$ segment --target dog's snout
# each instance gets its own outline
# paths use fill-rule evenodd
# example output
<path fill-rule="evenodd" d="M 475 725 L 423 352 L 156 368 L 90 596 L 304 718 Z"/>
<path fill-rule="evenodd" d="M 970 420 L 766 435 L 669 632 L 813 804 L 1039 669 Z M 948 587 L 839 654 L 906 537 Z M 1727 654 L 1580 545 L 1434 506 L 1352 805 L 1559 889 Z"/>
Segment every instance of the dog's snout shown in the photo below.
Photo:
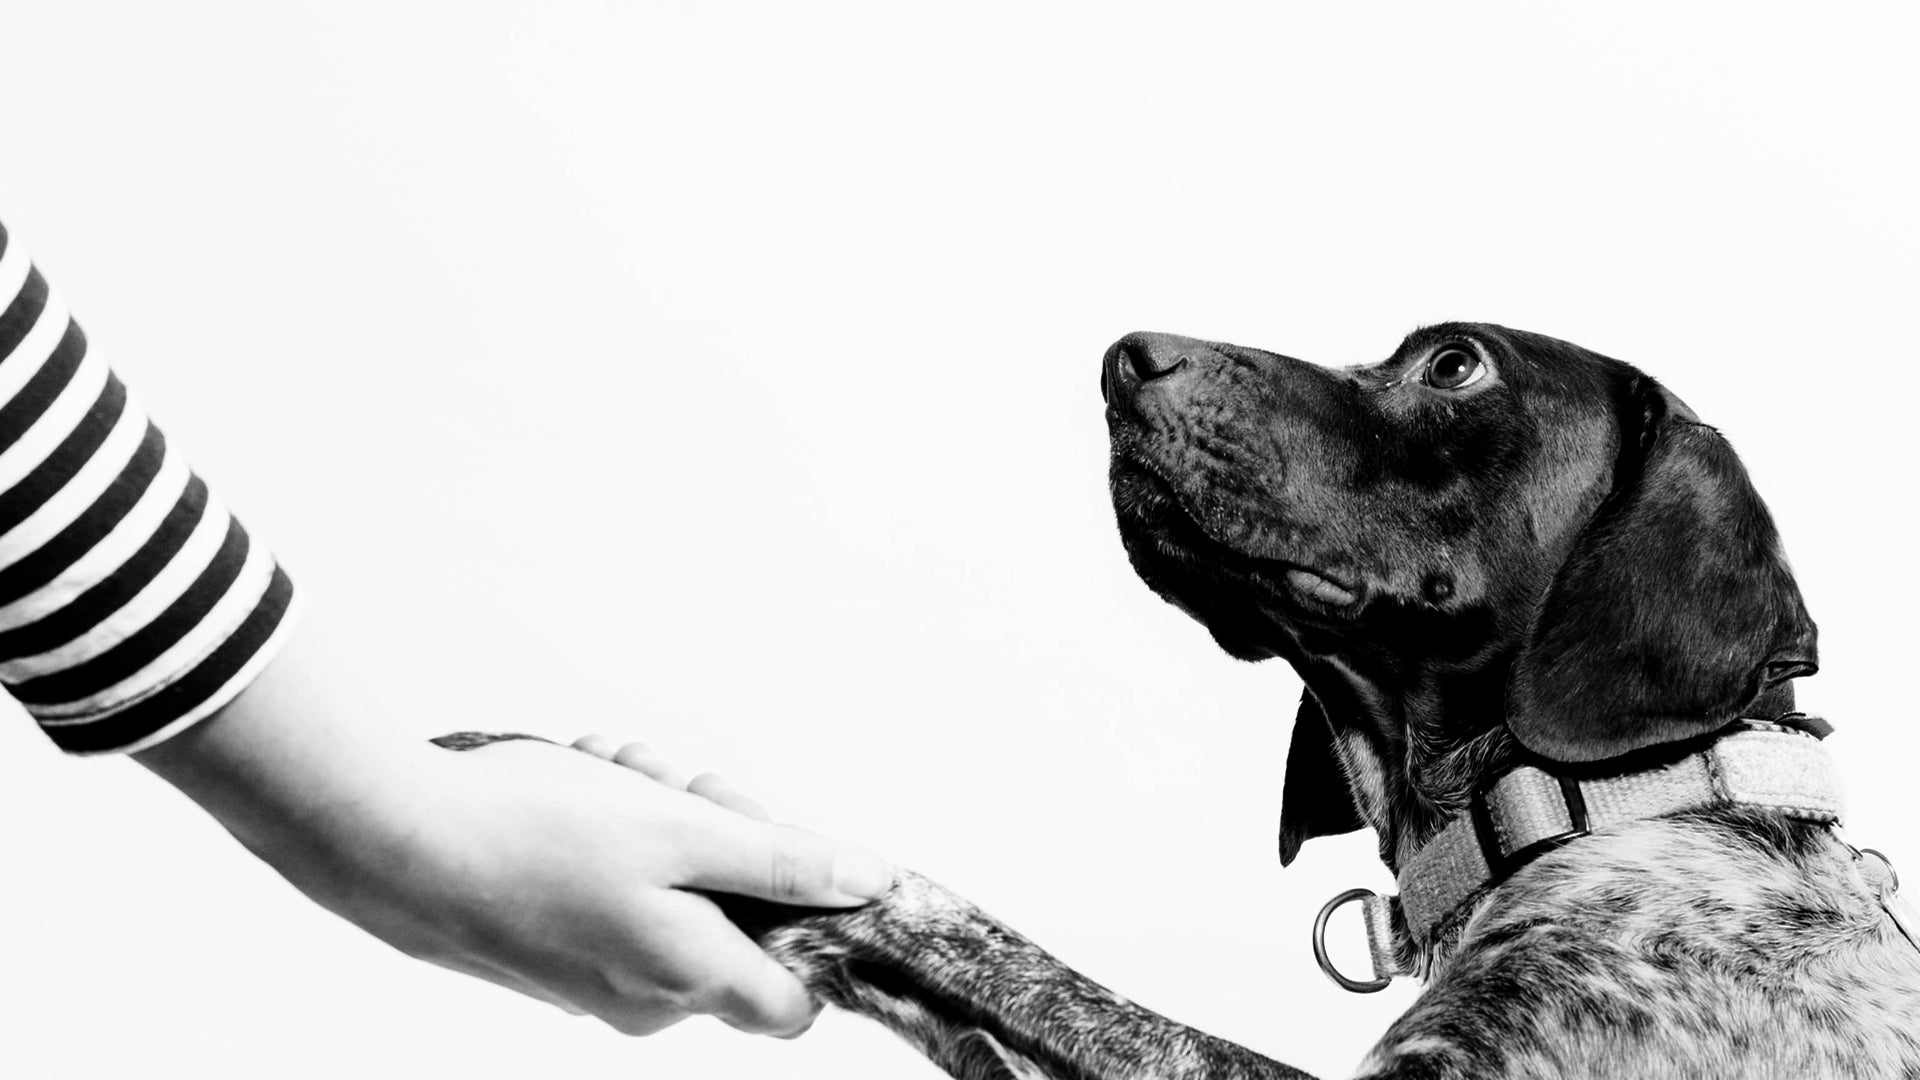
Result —
<path fill-rule="evenodd" d="M 1167 335 L 1136 333 L 1123 338 L 1115 347 L 1121 354 L 1119 358 L 1139 381 L 1145 382 L 1170 374 L 1192 360 L 1189 341 Z"/>
<path fill-rule="evenodd" d="M 1191 363 L 1197 343 L 1190 339 L 1164 334 L 1136 332 L 1122 338 L 1109 349 L 1104 360 L 1102 374 L 1102 397 L 1111 404 L 1119 394 L 1130 391 L 1143 384 L 1172 375 Z"/>

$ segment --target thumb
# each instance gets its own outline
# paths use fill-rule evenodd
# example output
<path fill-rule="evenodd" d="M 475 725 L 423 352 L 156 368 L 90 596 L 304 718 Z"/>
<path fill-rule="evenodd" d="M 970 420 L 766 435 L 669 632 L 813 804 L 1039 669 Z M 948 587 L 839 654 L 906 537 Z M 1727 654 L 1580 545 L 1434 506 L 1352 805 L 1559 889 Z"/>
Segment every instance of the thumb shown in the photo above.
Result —
<path fill-rule="evenodd" d="M 876 898 L 893 885 L 894 869 L 872 853 L 844 847 L 814 833 L 789 826 L 773 825 L 713 806 L 714 813 L 700 815 L 703 820 L 685 853 L 683 884 L 693 888 L 744 895 L 784 903 L 813 906 L 855 906 Z"/>

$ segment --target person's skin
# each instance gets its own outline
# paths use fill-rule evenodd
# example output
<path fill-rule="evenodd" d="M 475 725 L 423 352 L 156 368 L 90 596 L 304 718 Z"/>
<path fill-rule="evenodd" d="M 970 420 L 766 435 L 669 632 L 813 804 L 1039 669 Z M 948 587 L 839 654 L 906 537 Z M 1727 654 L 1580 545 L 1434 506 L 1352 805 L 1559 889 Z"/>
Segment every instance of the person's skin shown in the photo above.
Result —
<path fill-rule="evenodd" d="M 801 830 L 768 823 L 760 807 L 709 775 L 687 782 L 643 748 L 589 736 L 572 749 L 523 739 L 452 753 L 398 730 L 308 619 L 255 682 L 216 715 L 133 757 L 203 806 L 244 844 L 312 899 L 411 956 L 496 982 L 573 1011 L 589 1013 L 627 1034 L 650 1034 L 692 1014 L 712 1014 L 743 1030 L 787 1036 L 804 1031 L 819 1009 L 798 981 L 744 937 L 697 888 L 821 906 L 855 906 L 890 887 L 893 871 L 877 858 Z"/>

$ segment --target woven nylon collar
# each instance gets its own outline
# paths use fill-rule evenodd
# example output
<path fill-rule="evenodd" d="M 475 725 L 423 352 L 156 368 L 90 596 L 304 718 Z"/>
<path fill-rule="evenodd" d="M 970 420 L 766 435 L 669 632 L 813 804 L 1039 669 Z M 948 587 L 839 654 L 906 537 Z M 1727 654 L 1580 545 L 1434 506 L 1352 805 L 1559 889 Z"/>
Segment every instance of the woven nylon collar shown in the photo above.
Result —
<path fill-rule="evenodd" d="M 1562 776 L 1531 763 L 1504 773 L 1474 793 L 1469 808 L 1408 858 L 1397 876 L 1399 904 L 1407 930 L 1417 943 L 1428 944 L 1463 912 L 1472 899 L 1538 856 L 1594 831 L 1691 810 L 1718 807 L 1748 807 L 1778 811 L 1796 819 L 1829 824 L 1838 822 L 1842 810 L 1836 771 L 1813 731 L 1825 734 L 1822 722 L 1805 730 L 1777 723 L 1745 721 L 1699 750 L 1655 767 L 1592 777 Z M 1397 899 L 1353 889 L 1330 902 L 1316 922 L 1314 944 L 1323 969 L 1346 989 L 1365 992 L 1382 988 L 1399 971 L 1391 907 Z M 1322 940 L 1326 920 L 1338 906 L 1356 900 L 1363 900 L 1375 980 L 1353 980 L 1339 974 L 1326 959 Z"/>

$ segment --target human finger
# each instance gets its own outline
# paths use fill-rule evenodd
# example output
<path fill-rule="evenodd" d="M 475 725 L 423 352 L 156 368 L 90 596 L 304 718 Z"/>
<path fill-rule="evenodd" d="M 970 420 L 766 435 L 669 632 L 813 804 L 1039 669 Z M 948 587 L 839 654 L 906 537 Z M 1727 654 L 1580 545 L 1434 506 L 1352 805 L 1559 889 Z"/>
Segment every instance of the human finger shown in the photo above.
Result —
<path fill-rule="evenodd" d="M 766 1010 L 761 1007 L 743 1003 L 737 1006 L 728 1006 L 715 1011 L 716 1018 L 738 1030 L 785 1039 L 796 1038 L 810 1030 L 824 1008 L 823 1002 L 809 996 L 805 1008 L 781 1006 L 775 1011 Z"/>
<path fill-rule="evenodd" d="M 892 886 L 894 870 L 872 853 L 844 847 L 805 830 L 762 822 L 737 813 L 720 813 L 717 809 L 690 822 L 686 843 L 680 844 L 681 870 L 677 884 L 789 903 L 818 906 L 853 906 L 872 900 Z"/>
<path fill-rule="evenodd" d="M 692 1014 L 680 1009 L 662 1006 L 633 1009 L 618 1009 L 594 1010 L 590 1013 L 624 1035 L 639 1037 L 655 1034 L 682 1021 Z"/>
<path fill-rule="evenodd" d="M 571 744 L 574 749 L 582 751 L 603 760 L 612 761 L 617 748 L 611 737 L 598 733 L 589 733 L 578 738 Z"/>
<path fill-rule="evenodd" d="M 666 761 L 646 744 L 638 742 L 630 742 L 618 748 L 610 759 L 615 763 L 642 773 L 663 784 L 680 789 L 686 789 L 689 778 L 686 774 Z"/>
<path fill-rule="evenodd" d="M 702 773 L 687 784 L 687 791 L 729 809 L 764 822 L 771 822 L 771 815 L 762 804 L 738 791 L 722 777 L 713 773 Z"/>
<path fill-rule="evenodd" d="M 794 1038 L 809 1028 L 822 1008 L 795 975 L 775 961 L 735 927 L 709 899 L 687 893 L 676 894 L 684 911 L 675 919 L 689 962 L 697 966 L 701 989 L 692 995 L 689 1004 L 694 1011 L 711 1014 L 733 1027 L 747 1032 Z"/>

